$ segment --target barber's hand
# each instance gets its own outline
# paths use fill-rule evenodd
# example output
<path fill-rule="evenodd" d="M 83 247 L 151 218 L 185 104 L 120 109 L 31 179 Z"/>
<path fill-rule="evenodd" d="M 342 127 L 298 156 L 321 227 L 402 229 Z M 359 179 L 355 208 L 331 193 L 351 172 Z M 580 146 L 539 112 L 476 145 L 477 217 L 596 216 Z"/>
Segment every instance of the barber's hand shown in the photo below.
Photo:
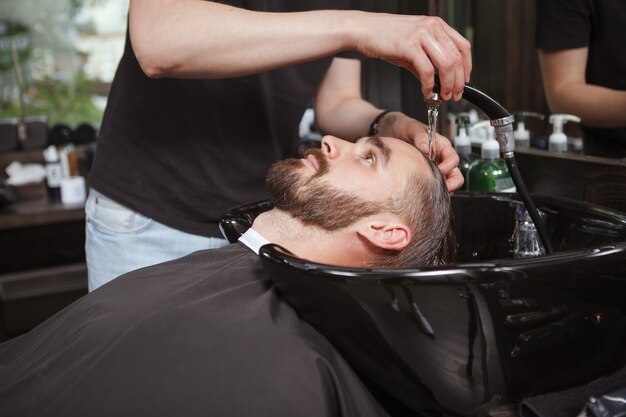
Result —
<path fill-rule="evenodd" d="M 433 92 L 435 67 L 438 71 L 441 85 L 440 95 L 443 100 L 452 99 L 456 101 L 461 99 L 465 82 L 469 81 L 472 65 L 470 42 L 438 17 L 368 13 L 361 28 L 366 31 L 364 40 L 358 40 L 357 49 L 367 56 L 386 60 L 409 70 L 421 81 L 423 96 L 429 98 Z"/>
<path fill-rule="evenodd" d="M 388 135 L 405 141 L 413 144 L 425 154 L 429 155 L 428 134 L 428 126 L 400 112 L 391 112 L 382 120 L 381 129 L 381 135 Z M 463 176 L 458 168 L 459 158 L 450 141 L 445 137 L 437 133 L 433 139 L 435 150 L 435 158 L 438 167 L 445 179 L 449 193 L 457 190 L 463 185 L 464 181 Z"/>
<path fill-rule="evenodd" d="M 433 139 L 435 143 L 437 166 L 445 178 L 447 187 L 450 193 L 460 188 L 464 183 L 464 179 L 462 174 L 458 167 L 459 161 L 459 157 L 449 140 L 445 137 L 439 134 Z M 426 139 L 424 142 L 422 137 L 415 141 L 417 147 L 428 154 L 428 135 L 426 132 Z"/>

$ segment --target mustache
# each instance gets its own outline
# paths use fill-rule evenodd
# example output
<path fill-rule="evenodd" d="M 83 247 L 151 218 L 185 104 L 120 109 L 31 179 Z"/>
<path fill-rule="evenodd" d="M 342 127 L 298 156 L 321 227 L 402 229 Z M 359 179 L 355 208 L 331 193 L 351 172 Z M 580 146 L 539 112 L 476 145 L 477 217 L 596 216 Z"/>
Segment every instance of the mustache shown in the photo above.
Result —
<path fill-rule="evenodd" d="M 323 151 L 319 148 L 308 148 L 304 153 L 305 158 L 311 155 L 315 158 L 316 162 L 317 162 L 318 168 L 317 172 L 311 177 L 311 179 L 320 177 L 326 174 L 329 170 L 329 165 L 325 155 Z"/>

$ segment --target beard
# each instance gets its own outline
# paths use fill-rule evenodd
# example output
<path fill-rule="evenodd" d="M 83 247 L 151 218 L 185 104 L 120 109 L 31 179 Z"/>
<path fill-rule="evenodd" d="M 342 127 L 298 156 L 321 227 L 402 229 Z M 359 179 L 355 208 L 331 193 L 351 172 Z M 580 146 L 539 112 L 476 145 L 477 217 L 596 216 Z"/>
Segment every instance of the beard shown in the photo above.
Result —
<path fill-rule="evenodd" d="M 289 159 L 275 162 L 268 172 L 266 179 L 267 186 L 272 196 L 272 202 L 275 207 L 286 212 L 306 225 L 317 226 L 328 231 L 332 231 L 344 228 L 352 224 L 359 219 L 376 214 L 384 210 L 385 204 L 367 201 L 352 193 L 340 190 L 327 183 L 323 178 L 329 169 L 327 160 L 322 150 L 317 148 L 313 148 L 305 151 L 305 156 L 313 155 L 318 163 L 318 170 L 311 178 L 303 174 L 305 167 L 301 159 Z"/>

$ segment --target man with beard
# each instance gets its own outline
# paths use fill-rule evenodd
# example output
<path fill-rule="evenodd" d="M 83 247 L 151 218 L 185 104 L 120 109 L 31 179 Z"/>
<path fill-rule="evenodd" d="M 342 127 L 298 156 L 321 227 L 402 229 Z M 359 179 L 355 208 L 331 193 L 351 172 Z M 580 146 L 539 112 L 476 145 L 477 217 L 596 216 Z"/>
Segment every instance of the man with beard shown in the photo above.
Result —
<path fill-rule="evenodd" d="M 370 137 L 352 143 L 328 136 L 323 139 L 321 149 L 311 151 L 302 159 L 277 162 L 270 170 L 267 181 L 276 208 L 259 215 L 238 243 L 216 250 L 199 251 L 181 259 L 133 271 L 87 295 L 30 332 L 0 346 L 0 416 L 206 416 L 378 416 L 386 414 L 352 370 L 324 337 L 303 321 L 279 295 L 255 253 L 266 242 L 278 243 L 296 255 L 321 263 L 355 267 L 436 265 L 447 262 L 452 254 L 453 240 L 449 198 L 443 177 L 432 162 L 411 145 L 397 139 Z"/>

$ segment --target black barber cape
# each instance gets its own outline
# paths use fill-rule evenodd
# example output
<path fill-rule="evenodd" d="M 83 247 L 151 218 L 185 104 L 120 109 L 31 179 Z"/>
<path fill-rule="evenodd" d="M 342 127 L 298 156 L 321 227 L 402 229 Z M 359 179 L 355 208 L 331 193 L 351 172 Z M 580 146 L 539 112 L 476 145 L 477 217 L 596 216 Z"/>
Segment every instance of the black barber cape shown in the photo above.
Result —
<path fill-rule="evenodd" d="M 221 249 L 197 252 L 180 259 L 131 272 L 83 297 L 28 333 L 0 345 L 0 416 L 152 416 L 234 416 L 380 416 L 386 414 L 352 370 L 324 337 L 299 318 L 274 287 L 256 255 L 238 242 Z"/>

